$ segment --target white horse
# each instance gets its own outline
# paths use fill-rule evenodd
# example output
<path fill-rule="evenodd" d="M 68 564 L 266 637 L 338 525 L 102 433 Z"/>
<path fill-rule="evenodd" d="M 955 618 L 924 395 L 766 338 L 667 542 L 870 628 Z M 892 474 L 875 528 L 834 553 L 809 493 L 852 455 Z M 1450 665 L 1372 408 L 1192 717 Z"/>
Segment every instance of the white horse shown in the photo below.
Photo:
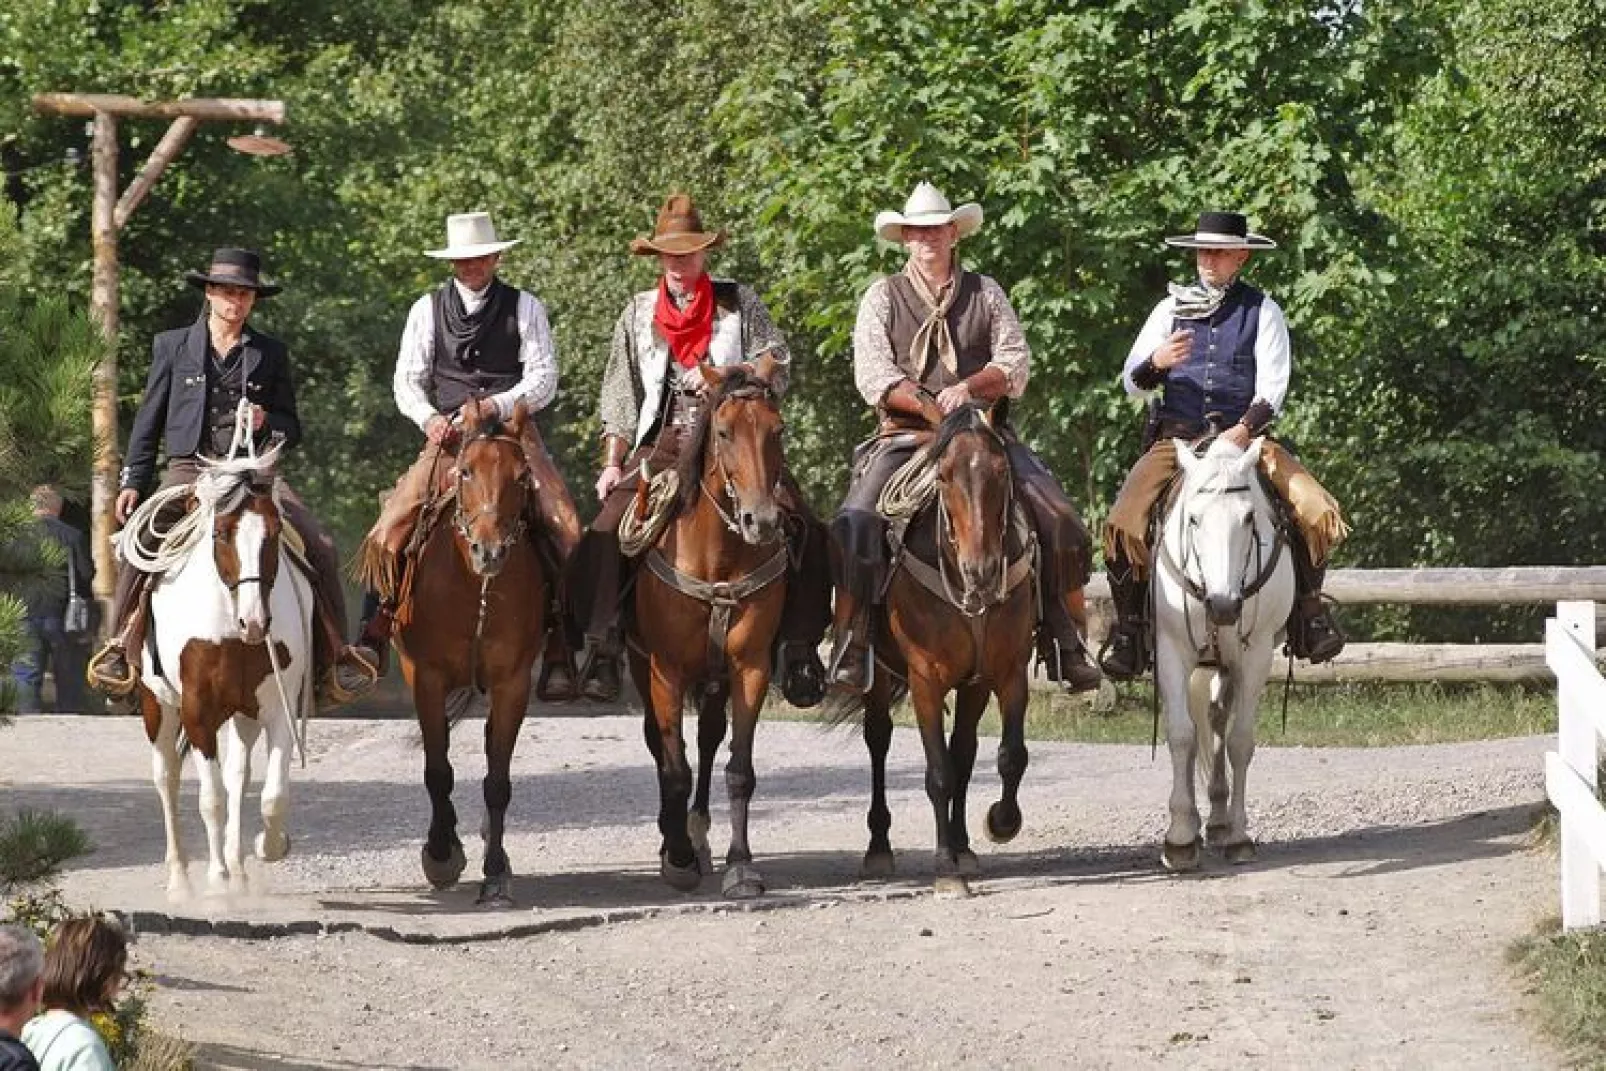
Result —
<path fill-rule="evenodd" d="M 1245 796 L 1248 768 L 1254 752 L 1257 707 L 1294 599 L 1294 569 L 1287 542 L 1277 527 L 1275 509 L 1258 476 L 1262 439 L 1255 439 L 1245 451 L 1219 437 L 1201 459 L 1184 442 L 1174 443 L 1184 482 L 1166 516 L 1154 571 L 1156 651 L 1155 680 L 1166 714 L 1167 741 L 1173 764 L 1173 784 L 1162 861 L 1171 870 L 1193 870 L 1200 862 L 1200 817 L 1196 801 L 1194 770 L 1201 743 L 1209 747 L 1208 792 L 1210 811 L 1206 832 L 1212 845 L 1220 845 L 1230 863 L 1253 861 L 1256 845 L 1248 833 Z M 1233 768 L 1230 795 L 1226 767 L 1229 759 Z"/>
<path fill-rule="evenodd" d="M 158 491 L 131 519 L 121 545 L 125 557 L 147 571 L 163 573 L 151 592 L 152 642 L 143 653 L 142 711 L 153 752 L 153 775 L 162 806 L 166 831 L 169 896 L 188 895 L 187 863 L 177 824 L 181 731 L 194 756 L 209 847 L 208 891 L 246 890 L 241 824 L 253 747 L 263 732 L 267 738 L 267 767 L 261 794 L 262 831 L 255 840 L 255 854 L 266 862 L 288 854 L 288 777 L 298 718 L 312 706 L 312 588 L 282 544 L 285 529 L 273 493 L 275 452 L 208 464 L 193 486 Z M 163 524 L 155 519 L 166 505 L 165 521 L 193 491 L 193 504 L 160 541 Z"/>

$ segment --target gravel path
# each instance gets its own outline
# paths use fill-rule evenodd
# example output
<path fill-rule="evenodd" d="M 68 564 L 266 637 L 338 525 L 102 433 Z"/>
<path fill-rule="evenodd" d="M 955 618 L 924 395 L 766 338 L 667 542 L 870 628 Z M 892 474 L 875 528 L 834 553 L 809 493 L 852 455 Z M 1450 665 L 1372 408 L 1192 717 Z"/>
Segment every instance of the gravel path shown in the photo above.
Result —
<path fill-rule="evenodd" d="M 980 818 L 998 783 L 990 768 L 978 772 L 971 819 L 984 872 L 970 901 L 936 901 L 929 895 L 931 830 L 918 739 L 899 729 L 888 766 L 900 879 L 871 887 L 854 880 L 865 839 L 867 764 L 857 736 L 786 722 L 760 727 L 752 844 L 772 890 L 756 910 L 724 904 L 713 880 L 694 896 L 674 894 L 656 880 L 656 788 L 635 717 L 545 718 L 528 721 L 516 757 L 508 842 L 520 908 L 491 914 L 474 909 L 472 884 L 443 894 L 423 892 L 417 854 L 428 811 L 412 727 L 397 721 L 326 721 L 314 724 L 307 768 L 292 771 L 292 856 L 254 872 L 250 899 L 166 901 L 159 811 L 141 731 L 135 720 L 31 717 L 0 733 L 0 806 L 54 807 L 80 820 L 99 846 L 66 880 L 73 901 L 133 912 L 143 932 L 136 960 L 156 973 L 155 1017 L 203 1045 L 203 1066 L 240 1068 L 857 1067 L 890 1062 L 916 1067 L 1553 1067 L 1558 1060 L 1522 1019 L 1521 995 L 1501 960 L 1505 945 L 1554 908 L 1553 863 L 1522 849 L 1541 794 L 1542 738 L 1365 751 L 1262 748 L 1251 776 L 1251 826 L 1263 845 L 1259 864 L 1233 871 L 1213 859 L 1200 875 L 1177 880 L 1156 870 L 1170 765 L 1139 747 L 1034 743 L 1022 795 L 1027 827 L 1006 849 L 980 838 Z M 459 729 L 457 803 L 476 878 L 482 766 L 477 722 Z M 205 853 L 192 775 L 186 771 L 183 811 L 192 859 Z M 715 803 L 716 857 L 723 851 L 723 807 Z"/>

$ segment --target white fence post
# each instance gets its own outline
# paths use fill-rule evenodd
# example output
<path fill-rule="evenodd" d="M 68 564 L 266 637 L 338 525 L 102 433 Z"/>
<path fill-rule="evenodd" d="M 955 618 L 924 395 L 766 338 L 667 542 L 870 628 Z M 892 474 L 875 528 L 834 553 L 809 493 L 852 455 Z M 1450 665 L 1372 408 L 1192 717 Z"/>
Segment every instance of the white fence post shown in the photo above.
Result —
<path fill-rule="evenodd" d="M 1545 776 L 1548 797 L 1560 813 L 1561 895 L 1564 929 L 1598 926 L 1601 921 L 1601 876 L 1606 864 L 1606 812 L 1596 796 L 1599 740 L 1606 735 L 1606 684 L 1595 664 L 1595 608 L 1593 602 L 1560 602 L 1555 617 L 1546 622 L 1546 661 L 1557 679 L 1558 711 L 1558 752 L 1547 753 Z"/>

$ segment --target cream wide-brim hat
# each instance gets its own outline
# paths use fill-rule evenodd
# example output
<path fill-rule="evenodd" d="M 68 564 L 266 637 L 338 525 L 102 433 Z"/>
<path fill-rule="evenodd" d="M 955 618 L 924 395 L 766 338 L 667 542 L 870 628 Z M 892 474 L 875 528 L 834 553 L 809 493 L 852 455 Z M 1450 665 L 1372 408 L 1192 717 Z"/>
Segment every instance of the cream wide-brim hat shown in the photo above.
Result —
<path fill-rule="evenodd" d="M 983 210 L 979 204 L 972 202 L 954 208 L 943 193 L 929 182 L 921 182 L 910 195 L 902 211 L 883 211 L 874 218 L 874 230 L 879 237 L 892 242 L 902 242 L 904 226 L 940 226 L 950 223 L 955 224 L 958 238 L 964 238 L 979 230 L 983 221 Z"/>
<path fill-rule="evenodd" d="M 432 258 L 447 260 L 470 259 L 504 251 L 519 243 L 519 239 L 499 240 L 489 214 L 484 212 L 452 214 L 447 219 L 447 244 L 445 248 L 424 251 L 424 255 Z"/>

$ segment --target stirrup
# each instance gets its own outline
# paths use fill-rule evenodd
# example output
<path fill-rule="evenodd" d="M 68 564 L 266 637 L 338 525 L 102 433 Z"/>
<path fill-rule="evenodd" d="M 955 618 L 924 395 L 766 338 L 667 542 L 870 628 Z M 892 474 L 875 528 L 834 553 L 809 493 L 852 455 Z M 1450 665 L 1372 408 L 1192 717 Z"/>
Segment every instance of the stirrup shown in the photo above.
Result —
<path fill-rule="evenodd" d="M 90 660 L 86 668 L 85 679 L 89 686 L 114 699 L 121 699 L 130 696 L 139 684 L 139 675 L 121 639 L 113 639 L 102 646 Z M 126 671 L 122 677 L 108 677 L 103 675 L 102 670 L 105 662 L 113 653 L 120 654 L 123 658 Z"/>
<path fill-rule="evenodd" d="M 329 706 L 340 706 L 351 702 L 370 692 L 377 683 L 379 676 L 378 667 L 361 646 L 348 646 L 338 655 L 326 676 L 322 694 Z M 341 681 L 342 670 L 356 675 L 358 680 L 349 685 Z"/>
<path fill-rule="evenodd" d="M 1107 633 L 1097 656 L 1098 666 L 1108 679 L 1125 682 L 1139 678 L 1148 670 L 1150 661 L 1146 638 L 1141 627 L 1134 629 L 1123 629 L 1119 623 Z M 1129 666 L 1117 663 L 1112 667 L 1111 658 L 1116 652 L 1117 644 L 1123 640 L 1133 653 L 1133 664 Z"/>

